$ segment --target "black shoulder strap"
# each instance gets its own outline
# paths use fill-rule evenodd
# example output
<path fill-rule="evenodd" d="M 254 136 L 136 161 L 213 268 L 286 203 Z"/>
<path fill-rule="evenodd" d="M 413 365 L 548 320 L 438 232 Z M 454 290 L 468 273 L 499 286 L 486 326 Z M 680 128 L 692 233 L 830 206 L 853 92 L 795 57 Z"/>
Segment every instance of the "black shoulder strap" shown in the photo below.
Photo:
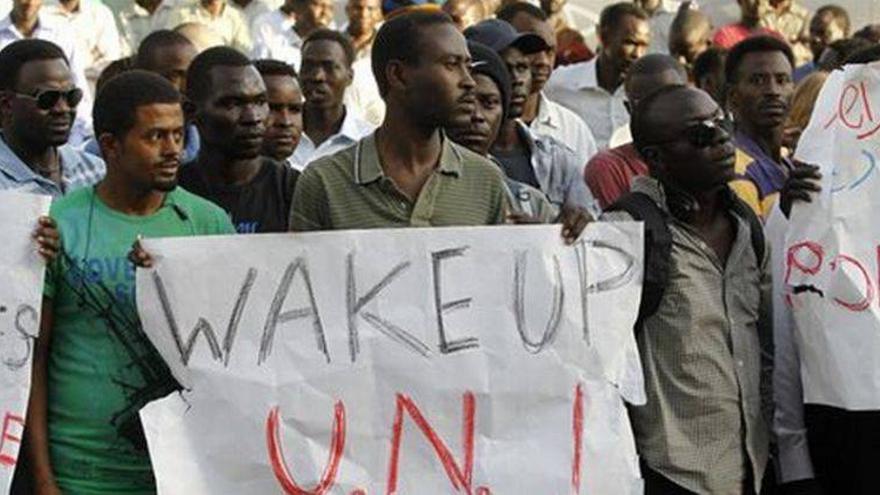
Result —
<path fill-rule="evenodd" d="M 635 328 L 639 332 L 643 322 L 657 311 L 661 301 L 670 276 L 670 264 L 672 245 L 672 235 L 668 225 L 668 215 L 657 205 L 655 201 L 645 194 L 636 192 L 630 192 L 620 198 L 605 211 L 625 211 L 636 220 L 644 222 L 644 270 L 642 294 L 638 317 Z"/>
<path fill-rule="evenodd" d="M 759 267 L 761 266 L 765 255 L 765 238 L 763 229 L 764 227 L 761 220 L 751 207 L 737 197 L 734 197 L 733 207 L 733 211 L 748 221 L 750 229 L 751 242 L 753 250 L 756 256 L 757 262 Z"/>

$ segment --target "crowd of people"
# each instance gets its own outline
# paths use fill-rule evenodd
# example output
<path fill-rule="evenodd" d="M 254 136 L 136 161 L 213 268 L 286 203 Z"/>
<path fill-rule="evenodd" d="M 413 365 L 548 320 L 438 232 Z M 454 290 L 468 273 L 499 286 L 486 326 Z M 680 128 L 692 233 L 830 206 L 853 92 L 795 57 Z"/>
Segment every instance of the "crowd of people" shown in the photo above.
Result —
<path fill-rule="evenodd" d="M 14 493 L 59 494 L 153 493 L 155 485 L 137 410 L 177 386 L 138 327 L 133 270 L 154 263 L 139 238 L 399 227 L 473 226 L 518 223 L 559 223 L 564 241 L 574 242 L 590 221 L 643 220 L 646 234 L 644 291 L 635 332 L 643 363 L 647 404 L 629 408 L 647 494 L 880 494 L 880 477 L 872 462 L 880 457 L 880 411 L 854 411 L 803 402 L 796 355 L 774 328 L 770 302 L 770 248 L 762 224 L 773 214 L 788 216 L 795 201 L 809 201 L 819 189 L 818 167 L 791 159 L 827 74 L 845 64 L 880 60 L 880 26 L 867 25 L 855 32 L 845 9 L 831 4 L 810 13 L 795 0 L 739 0 L 741 19 L 717 29 L 693 1 L 639 0 L 608 4 L 601 13 L 594 47 L 566 19 L 565 1 L 448 0 L 441 5 L 381 0 L 347 0 L 345 25 L 335 26 L 331 0 L 108 0 L 106 5 L 94 0 L 13 0 L 0 26 L 0 188 L 54 196 L 53 206 L 34 231 L 39 250 L 48 260 L 40 336 L 36 346 L 24 451 L 16 473 Z M 147 367 L 159 384 L 131 405 L 125 389 L 139 389 L 132 366 Z M 132 364 L 120 346 L 144 348 L 142 361 Z"/>

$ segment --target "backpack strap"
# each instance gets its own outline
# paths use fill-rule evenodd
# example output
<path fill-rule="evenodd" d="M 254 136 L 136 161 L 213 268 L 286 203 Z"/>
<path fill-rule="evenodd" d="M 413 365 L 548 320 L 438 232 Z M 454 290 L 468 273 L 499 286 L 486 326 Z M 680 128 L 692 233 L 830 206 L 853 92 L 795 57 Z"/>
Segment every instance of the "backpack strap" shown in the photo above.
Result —
<path fill-rule="evenodd" d="M 763 223 L 754 210 L 738 197 L 734 195 L 734 200 L 732 206 L 732 210 L 740 216 L 747 220 L 750 228 L 750 234 L 753 251 L 756 256 L 758 267 L 760 268 L 764 259 L 766 248 Z"/>
<path fill-rule="evenodd" d="M 644 321 L 655 313 L 658 309 L 670 276 L 670 263 L 672 247 L 672 235 L 668 225 L 669 215 L 660 208 L 654 200 L 644 193 L 630 192 L 621 197 L 605 211 L 623 211 L 632 216 L 634 220 L 644 222 L 644 265 L 642 293 L 638 316 L 635 327 L 636 332 L 641 331 Z"/>

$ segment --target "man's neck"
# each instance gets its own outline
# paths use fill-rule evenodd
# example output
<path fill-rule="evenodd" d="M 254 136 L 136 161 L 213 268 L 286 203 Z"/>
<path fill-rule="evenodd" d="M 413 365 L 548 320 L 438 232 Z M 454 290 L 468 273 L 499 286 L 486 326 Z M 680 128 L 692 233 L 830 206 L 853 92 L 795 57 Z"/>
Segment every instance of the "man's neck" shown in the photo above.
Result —
<path fill-rule="evenodd" d="M 332 136 L 336 134 L 341 130 L 346 114 L 346 110 L 344 105 L 340 105 L 336 107 L 316 108 L 307 104 L 304 108 L 303 113 L 303 118 L 304 132 L 312 141 L 316 147 Z"/>
<path fill-rule="evenodd" d="M 116 177 L 111 173 L 106 176 L 96 187 L 95 194 L 111 209 L 127 215 L 138 216 L 148 216 L 159 210 L 164 202 L 166 193 L 151 189 L 145 190 L 133 187 L 122 178 Z"/>
<path fill-rule="evenodd" d="M 517 123 L 515 119 L 509 119 L 502 124 L 498 137 L 491 147 L 493 151 L 504 153 L 505 152 L 511 152 L 523 146 L 517 127 Z"/>
<path fill-rule="evenodd" d="M 36 29 L 39 20 L 39 16 L 34 16 L 33 18 L 27 19 L 21 17 L 13 10 L 10 14 L 11 21 L 16 28 L 24 37 L 29 38 L 31 37 Z"/>
<path fill-rule="evenodd" d="M 404 171 L 405 173 L 412 174 L 428 169 L 432 170 L 438 164 L 442 148 L 442 142 L 439 129 L 421 126 L 404 117 L 402 109 L 389 106 L 389 110 L 383 123 L 376 132 L 376 144 L 382 166 L 386 174 L 393 177 L 396 172 Z"/>
<path fill-rule="evenodd" d="M 353 33 L 350 28 L 346 31 L 350 38 L 356 53 L 359 53 L 363 50 L 368 47 L 374 36 L 375 31 L 369 30 L 362 30 L 358 33 Z"/>
<path fill-rule="evenodd" d="M 613 94 L 621 84 L 621 79 L 620 74 L 610 58 L 606 56 L 603 51 L 597 60 L 597 79 L 599 86 L 606 90 L 608 93 Z"/>
<path fill-rule="evenodd" d="M 530 125 L 537 116 L 540 110 L 540 92 L 534 92 L 528 96 L 520 119 Z"/>
<path fill-rule="evenodd" d="M 62 9 L 69 13 L 77 12 L 80 8 L 80 0 L 60 0 L 59 3 Z"/>
<path fill-rule="evenodd" d="M 755 18 L 747 17 L 742 17 L 740 21 L 741 25 L 751 30 L 756 29 L 760 23 L 760 19 L 756 17 Z"/>
<path fill-rule="evenodd" d="M 208 183 L 223 186 L 239 186 L 247 184 L 255 178 L 261 169 L 261 161 L 259 157 L 238 160 L 229 158 L 227 153 L 214 149 L 203 144 L 199 151 L 198 157 L 194 166 L 198 167 L 203 177 Z"/>
<path fill-rule="evenodd" d="M 22 141 L 16 138 L 14 134 L 9 132 L 3 132 L 3 138 L 7 145 L 19 159 L 36 173 L 44 177 L 60 176 L 60 158 L 55 147 L 49 146 L 37 149 L 30 147 Z"/>
<path fill-rule="evenodd" d="M 211 16 L 215 17 L 220 16 L 222 12 L 225 5 L 225 0 L 201 0 L 201 5 Z"/>
<path fill-rule="evenodd" d="M 298 19 L 295 23 L 293 28 L 297 35 L 302 39 L 304 39 L 310 35 L 310 34 L 318 29 L 318 26 L 310 23 L 303 22 Z"/>
<path fill-rule="evenodd" d="M 781 164 L 781 153 L 783 137 L 783 126 L 767 128 L 758 128 L 742 123 L 739 126 L 739 131 L 749 138 L 768 156 L 777 164 Z"/>
<path fill-rule="evenodd" d="M 662 0 L 643 0 L 640 4 L 642 9 L 650 16 L 653 16 L 662 5 Z"/>

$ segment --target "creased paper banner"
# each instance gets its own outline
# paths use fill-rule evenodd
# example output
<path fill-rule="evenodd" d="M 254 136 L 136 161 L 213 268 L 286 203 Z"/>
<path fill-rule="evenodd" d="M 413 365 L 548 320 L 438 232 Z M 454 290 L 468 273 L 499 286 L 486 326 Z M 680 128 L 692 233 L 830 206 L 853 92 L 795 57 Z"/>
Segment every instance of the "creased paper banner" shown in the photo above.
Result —
<path fill-rule="evenodd" d="M 305 234 L 149 240 L 144 245 L 158 259 L 155 269 L 137 272 L 138 306 L 144 328 L 186 391 L 148 404 L 141 413 L 161 494 L 509 494 L 625 494 L 641 492 L 634 442 L 623 401 L 644 402 L 642 375 L 632 330 L 640 295 L 642 249 L 641 226 L 636 223 L 592 224 L 576 246 L 563 246 L 557 226 L 415 229 Z"/>
<path fill-rule="evenodd" d="M 51 197 L 4 191 L 0 195 L 0 223 L 3 227 L 3 239 L 0 251 L 0 275 L 3 281 L 0 285 L 0 493 L 8 493 L 18 456 L 23 432 L 30 384 L 34 340 L 38 334 L 43 285 L 44 263 L 39 257 L 31 235 L 37 224 L 38 217 L 48 211 Z"/>
<path fill-rule="evenodd" d="M 823 192 L 812 204 L 796 204 L 786 242 L 786 263 L 783 280 L 798 328 L 796 335 L 801 359 L 805 400 L 810 403 L 829 405 L 853 410 L 880 409 L 880 299 L 878 274 L 880 254 L 880 183 L 877 166 L 880 153 L 880 63 L 865 65 L 850 65 L 831 74 L 822 89 L 810 122 L 800 141 L 797 159 L 821 166 Z"/>

